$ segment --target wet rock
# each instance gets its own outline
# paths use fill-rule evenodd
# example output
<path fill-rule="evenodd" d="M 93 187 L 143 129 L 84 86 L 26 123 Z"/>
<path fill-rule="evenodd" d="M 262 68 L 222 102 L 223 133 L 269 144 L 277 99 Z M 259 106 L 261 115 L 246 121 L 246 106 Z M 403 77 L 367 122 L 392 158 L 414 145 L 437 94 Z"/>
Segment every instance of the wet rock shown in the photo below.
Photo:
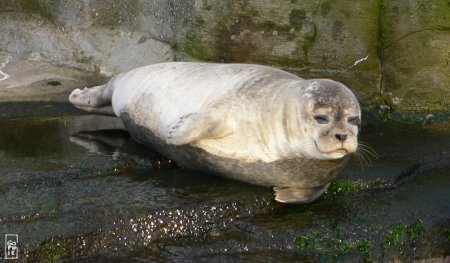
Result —
<path fill-rule="evenodd" d="M 233 261 L 237 258 L 250 259 L 317 262 L 342 261 L 393 261 L 410 262 L 414 259 L 446 256 L 448 252 L 450 185 L 448 178 L 449 163 L 449 123 L 417 128 L 391 127 L 362 134 L 362 138 L 378 152 L 380 160 L 373 160 L 373 165 L 363 171 L 354 159 L 342 176 L 346 181 L 335 182 L 328 193 L 316 201 L 305 205 L 287 205 L 274 202 L 272 189 L 233 181 L 175 166 L 153 165 L 161 157 L 150 149 L 128 142 L 130 135 L 116 130 L 124 127 L 116 118 L 101 116 L 67 116 L 58 118 L 41 116 L 0 119 L 0 195 L 4 201 L 0 203 L 0 230 L 4 233 L 17 233 L 21 241 L 20 260 L 27 262 L 62 260 L 74 261 L 137 260 L 159 259 L 167 261 Z M 92 143 L 111 144 L 108 150 L 73 141 L 74 136 Z M 418 169 L 406 169 L 410 163 L 419 163 Z"/>
<path fill-rule="evenodd" d="M 77 87 L 81 87 L 95 82 L 96 77 L 79 70 L 59 67 L 43 62 L 21 59 L 17 59 L 11 55 L 9 55 L 10 60 L 4 66 L 0 68 L 0 80 L 4 74 L 3 80 L 0 81 L 0 102 L 25 101 L 42 101 L 63 102 L 67 102 L 67 97 L 71 90 Z M 0 60 L 5 57 L 0 55 Z"/>

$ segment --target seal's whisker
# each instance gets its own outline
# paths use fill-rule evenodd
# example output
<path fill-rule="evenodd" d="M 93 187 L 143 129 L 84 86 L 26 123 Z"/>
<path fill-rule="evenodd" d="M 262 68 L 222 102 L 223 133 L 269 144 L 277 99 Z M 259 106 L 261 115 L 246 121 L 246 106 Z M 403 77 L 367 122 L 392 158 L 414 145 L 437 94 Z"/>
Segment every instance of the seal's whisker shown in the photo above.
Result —
<path fill-rule="evenodd" d="M 356 155 L 359 157 L 363 164 L 364 164 L 368 167 L 372 164 L 370 160 L 370 158 L 369 158 L 364 154 L 363 154 L 361 150 L 359 150 L 355 152 L 355 156 Z"/>
<path fill-rule="evenodd" d="M 363 148 L 374 157 L 378 159 L 378 153 L 371 147 L 370 146 L 363 143 L 359 145 L 362 147 L 360 148 Z"/>
<path fill-rule="evenodd" d="M 358 147 L 355 153 L 354 153 L 357 158 L 359 158 L 365 165 L 370 166 L 374 163 L 372 163 L 372 158 L 378 159 L 378 156 L 375 150 L 366 144 L 359 142 L 358 145 Z"/>
<path fill-rule="evenodd" d="M 377 152 L 370 146 L 362 142 L 359 142 L 359 147 L 357 147 L 362 149 L 360 150 L 363 150 L 368 154 L 378 160 L 379 158 L 379 156 Z"/>
<path fill-rule="evenodd" d="M 372 164 L 371 156 L 370 156 L 364 148 L 361 148 L 359 151 L 359 152 L 361 155 L 362 156 L 367 160 L 368 166 L 371 166 Z"/>
<path fill-rule="evenodd" d="M 355 157 L 358 161 L 360 165 L 362 170 L 364 171 L 364 165 L 359 154 L 356 152 L 352 154 L 354 155 L 352 156 L 356 156 Z"/>

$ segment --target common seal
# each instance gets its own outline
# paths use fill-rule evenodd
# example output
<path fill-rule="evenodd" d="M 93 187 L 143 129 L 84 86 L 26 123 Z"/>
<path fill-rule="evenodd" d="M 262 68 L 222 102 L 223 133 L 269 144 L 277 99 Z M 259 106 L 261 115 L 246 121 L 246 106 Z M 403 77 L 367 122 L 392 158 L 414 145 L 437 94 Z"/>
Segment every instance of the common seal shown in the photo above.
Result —
<path fill-rule="evenodd" d="M 82 90 L 76 89 L 70 94 L 69 101 L 77 107 L 95 113 L 119 116 L 134 139 L 157 150 L 182 166 L 216 174 L 229 178 L 254 184 L 274 187 L 277 202 L 302 203 L 309 202 L 319 197 L 344 166 L 350 153 L 355 152 L 358 146 L 357 138 L 361 116 L 359 104 L 353 93 L 341 83 L 326 79 L 314 79 L 306 80 L 287 72 L 267 66 L 244 64 L 227 64 L 168 62 L 141 67 L 116 76 L 104 85 Z"/>

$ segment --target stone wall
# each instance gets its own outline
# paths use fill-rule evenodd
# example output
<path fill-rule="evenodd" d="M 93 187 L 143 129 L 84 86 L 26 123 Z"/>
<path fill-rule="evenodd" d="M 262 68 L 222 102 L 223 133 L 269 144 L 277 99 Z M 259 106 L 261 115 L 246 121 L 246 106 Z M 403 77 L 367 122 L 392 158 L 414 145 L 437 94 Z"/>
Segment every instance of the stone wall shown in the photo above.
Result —
<path fill-rule="evenodd" d="M 174 60 L 174 53 L 171 44 L 166 40 L 171 38 L 172 31 L 170 23 L 161 22 L 160 18 L 166 17 L 170 7 L 165 4 L 153 4 L 154 1 L 130 1 L 70 0 L 2 0 L 7 2 L 0 6 L 0 49 L 19 56 L 29 56 L 33 59 L 41 59 L 51 62 L 99 72 L 105 75 L 109 75 L 128 70 L 135 67 L 160 62 Z"/>
<path fill-rule="evenodd" d="M 365 108 L 381 119 L 387 120 L 394 116 L 405 116 L 409 118 L 449 119 L 450 105 L 450 4 L 447 0 L 347 1 L 292 0 L 288 1 L 270 0 L 133 0 L 4 0 L 0 7 L 0 49 L 17 56 L 26 56 L 94 71 L 108 75 L 146 64 L 172 60 L 193 60 L 223 62 L 238 62 L 267 64 L 282 68 L 304 77 L 332 78 L 347 84 L 356 94 Z"/>

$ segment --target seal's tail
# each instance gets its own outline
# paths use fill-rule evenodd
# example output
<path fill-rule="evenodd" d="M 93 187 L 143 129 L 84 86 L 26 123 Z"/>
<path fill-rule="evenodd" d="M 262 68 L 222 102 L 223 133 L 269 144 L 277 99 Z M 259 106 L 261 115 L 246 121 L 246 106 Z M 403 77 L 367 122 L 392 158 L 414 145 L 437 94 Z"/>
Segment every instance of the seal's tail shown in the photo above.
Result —
<path fill-rule="evenodd" d="M 83 110 L 96 114 L 114 116 L 116 116 L 112 108 L 111 102 L 112 96 L 112 91 L 108 82 L 107 84 L 90 88 L 78 89 L 73 90 L 69 97 L 69 101 L 76 107 Z"/>

